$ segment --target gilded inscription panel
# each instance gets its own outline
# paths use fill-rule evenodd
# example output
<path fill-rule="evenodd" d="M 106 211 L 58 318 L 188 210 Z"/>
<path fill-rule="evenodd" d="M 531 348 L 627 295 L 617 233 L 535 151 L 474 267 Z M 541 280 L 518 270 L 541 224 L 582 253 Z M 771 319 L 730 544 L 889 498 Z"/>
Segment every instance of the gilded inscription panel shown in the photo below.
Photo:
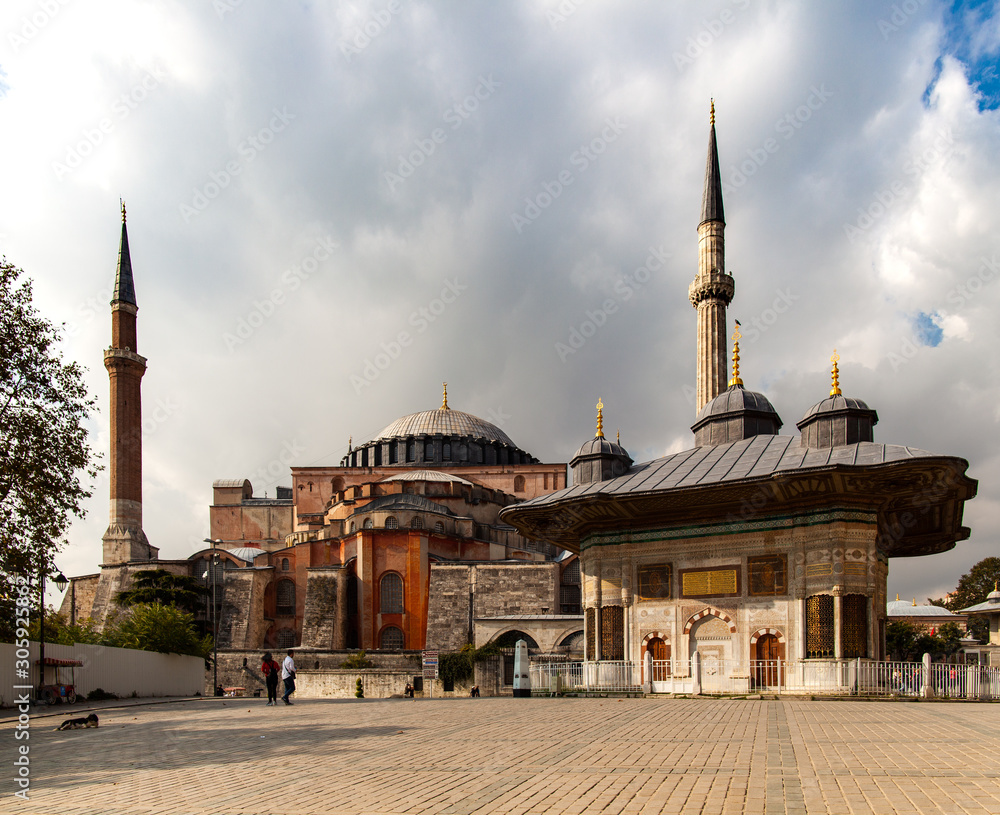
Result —
<path fill-rule="evenodd" d="M 723 596 L 734 596 L 740 593 L 739 566 L 710 569 L 700 569 L 684 570 L 680 571 L 682 597 Z"/>

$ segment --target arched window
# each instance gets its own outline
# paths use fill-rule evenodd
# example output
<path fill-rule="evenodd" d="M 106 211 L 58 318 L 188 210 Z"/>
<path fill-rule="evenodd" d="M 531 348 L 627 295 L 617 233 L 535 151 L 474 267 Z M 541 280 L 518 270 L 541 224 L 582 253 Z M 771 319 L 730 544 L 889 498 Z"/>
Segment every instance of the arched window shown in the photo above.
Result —
<path fill-rule="evenodd" d="M 414 529 L 418 529 L 423 528 L 423 519 L 419 516 L 414 516 L 411 520 L 410 527 Z"/>
<path fill-rule="evenodd" d="M 434 531 L 440 533 L 444 532 L 444 523 L 439 521 L 434 524 Z"/>
<path fill-rule="evenodd" d="M 373 529 L 373 521 L 371 517 L 364 519 L 363 526 L 364 529 Z"/>
<path fill-rule="evenodd" d="M 434 456 L 434 447 L 433 442 L 429 441 L 425 443 L 424 456 L 424 461 L 432 461 Z"/>
<path fill-rule="evenodd" d="M 293 616 L 295 613 L 295 583 L 289 579 L 283 579 L 277 582 L 276 591 L 276 612 L 277 616 Z"/>
<path fill-rule="evenodd" d="M 294 629 L 288 628 L 283 628 L 278 631 L 275 638 L 276 646 L 283 649 L 291 648 L 296 645 L 296 637 Z"/>
<path fill-rule="evenodd" d="M 389 572 L 384 575 L 380 582 L 380 612 L 392 614 L 403 613 L 403 582 L 401 577 L 395 573 Z"/>
<path fill-rule="evenodd" d="M 355 533 L 356 531 L 356 522 L 352 521 L 349 528 L 350 533 Z"/>
<path fill-rule="evenodd" d="M 331 479 L 331 489 L 333 493 L 337 493 L 343 491 L 345 487 L 345 480 L 343 476 L 337 476 Z"/>
<path fill-rule="evenodd" d="M 415 443 L 412 441 L 407 442 L 406 455 L 406 459 L 409 463 L 415 461 L 416 456 Z"/>
<path fill-rule="evenodd" d="M 806 658 L 830 658 L 834 656 L 834 599 L 832 595 L 816 595 L 806 598 Z"/>
<path fill-rule="evenodd" d="M 404 635 L 402 630 L 395 626 L 389 626 L 382 630 L 380 641 L 380 649 L 395 649 L 399 650 L 404 648 Z"/>
<path fill-rule="evenodd" d="M 290 566 L 289 559 L 283 558 L 281 562 L 281 571 L 290 571 Z"/>
<path fill-rule="evenodd" d="M 843 597 L 842 604 L 842 614 L 841 635 L 842 657 L 847 658 L 868 658 L 868 600 L 865 595 L 855 594 L 848 594 Z"/>
<path fill-rule="evenodd" d="M 442 461 L 449 461 L 451 457 L 451 446 L 449 442 L 444 442 L 442 446 Z"/>
<path fill-rule="evenodd" d="M 398 521 L 396 517 L 390 516 L 385 519 L 385 525 L 384 523 L 386 529 L 398 529 Z"/>
<path fill-rule="evenodd" d="M 524 492 L 525 488 L 525 479 L 523 475 L 517 475 L 514 480 L 514 492 L 519 493 Z"/>

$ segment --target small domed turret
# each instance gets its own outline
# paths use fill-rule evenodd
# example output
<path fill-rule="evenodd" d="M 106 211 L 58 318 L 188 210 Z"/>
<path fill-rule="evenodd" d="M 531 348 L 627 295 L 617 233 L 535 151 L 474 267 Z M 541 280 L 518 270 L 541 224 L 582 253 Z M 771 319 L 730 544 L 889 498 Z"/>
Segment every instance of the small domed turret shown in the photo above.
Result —
<path fill-rule="evenodd" d="M 873 428 L 878 420 L 877 412 L 860 400 L 843 396 L 839 384 L 838 355 L 835 350 L 832 358 L 832 388 L 828 397 L 810 408 L 797 424 L 801 434 L 800 444 L 810 448 L 827 448 L 873 441 Z"/>
<path fill-rule="evenodd" d="M 594 437 L 583 444 L 576 452 L 570 462 L 574 484 L 581 484 L 610 479 L 621 475 L 632 466 L 633 461 L 623 447 L 606 439 L 603 432 L 603 403 L 600 399 L 597 404 L 598 415 L 597 422 L 597 431 Z"/>
<path fill-rule="evenodd" d="M 738 441 L 760 435 L 777 435 L 783 423 L 770 402 L 763 394 L 745 389 L 739 374 L 739 340 L 741 336 L 738 326 L 733 333 L 733 375 L 729 383 L 729 388 L 704 405 L 691 428 L 695 435 L 696 446 L 714 446 Z"/>

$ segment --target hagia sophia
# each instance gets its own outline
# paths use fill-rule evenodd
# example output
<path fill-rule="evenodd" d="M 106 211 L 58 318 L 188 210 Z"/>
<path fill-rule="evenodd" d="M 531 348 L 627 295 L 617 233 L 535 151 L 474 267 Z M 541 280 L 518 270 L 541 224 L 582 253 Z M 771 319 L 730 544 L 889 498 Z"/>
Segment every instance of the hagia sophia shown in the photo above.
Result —
<path fill-rule="evenodd" d="M 140 382 L 146 367 L 137 345 L 137 304 L 124 215 L 112 313 L 112 346 L 104 354 L 111 385 L 111 512 L 99 573 L 73 578 L 61 610 L 75 619 L 106 620 L 115 596 L 139 569 L 162 568 L 223 586 L 219 648 L 237 651 L 295 646 L 319 654 L 356 649 L 382 653 L 477 646 L 517 635 L 537 654 L 594 661 L 691 659 L 742 664 L 778 659 L 802 664 L 884 659 L 889 559 L 943 553 L 971 534 L 962 524 L 964 503 L 977 493 L 964 459 L 875 441 L 876 410 L 842 391 L 836 352 L 832 359 L 831 388 L 802 409 L 797 435 L 781 435 L 782 418 L 765 395 L 747 388 L 739 374 L 738 323 L 730 346 L 726 313 L 737 288 L 725 265 L 725 220 L 713 106 L 698 241 L 698 271 L 686 294 L 696 311 L 696 411 L 691 449 L 636 464 L 622 445 L 603 436 L 603 404 L 598 400 L 596 430 L 565 463 L 543 464 L 493 424 L 449 406 L 446 386 L 440 406 L 391 421 L 374 438 L 351 448 L 338 466 L 291 467 L 290 483 L 273 498 L 258 497 L 243 477 L 215 481 L 205 548 L 184 560 L 161 560 L 142 529 Z"/>

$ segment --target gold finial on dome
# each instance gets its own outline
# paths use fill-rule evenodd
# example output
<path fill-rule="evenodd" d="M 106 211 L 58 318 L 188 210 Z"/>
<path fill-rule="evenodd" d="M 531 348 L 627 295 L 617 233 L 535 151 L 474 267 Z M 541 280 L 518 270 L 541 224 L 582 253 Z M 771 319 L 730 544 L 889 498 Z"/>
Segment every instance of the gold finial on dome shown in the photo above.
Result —
<path fill-rule="evenodd" d="M 710 114 L 710 123 L 713 128 L 715 125 L 715 115 L 714 98 L 711 99 Z"/>
<path fill-rule="evenodd" d="M 839 373 L 838 362 L 840 357 L 835 348 L 833 354 L 830 358 L 832 363 L 832 387 L 830 392 L 830 396 L 834 396 L 843 395 L 839 384 Z"/>
<path fill-rule="evenodd" d="M 898 602 L 900 598 L 898 593 L 896 593 L 896 601 Z"/>
<path fill-rule="evenodd" d="M 352 445 L 353 437 L 349 435 L 348 452 L 349 455 L 352 451 Z"/>
<path fill-rule="evenodd" d="M 740 325 L 739 321 L 735 321 L 736 326 L 732 335 L 733 345 L 732 362 L 733 360 L 733 375 L 729 382 L 729 386 L 739 385 L 743 385 L 743 382 L 739 375 L 739 362 L 740 358 L 739 351 L 739 340 L 742 336 L 739 330 Z"/>
<path fill-rule="evenodd" d="M 915 598 L 913 598 L 912 602 L 912 606 L 915 607 L 916 605 Z"/>
<path fill-rule="evenodd" d="M 620 445 L 620 430 L 619 428 L 616 432 L 616 445 L 617 443 L 619 447 Z"/>
<path fill-rule="evenodd" d="M 596 406 L 597 410 L 597 428 L 595 438 L 604 438 L 603 427 L 603 409 L 604 405 L 600 397 Z"/>
<path fill-rule="evenodd" d="M 443 382 L 443 400 L 442 405 L 440 409 L 444 410 L 448 410 L 450 409 L 448 405 L 447 396 L 447 382 Z"/>

